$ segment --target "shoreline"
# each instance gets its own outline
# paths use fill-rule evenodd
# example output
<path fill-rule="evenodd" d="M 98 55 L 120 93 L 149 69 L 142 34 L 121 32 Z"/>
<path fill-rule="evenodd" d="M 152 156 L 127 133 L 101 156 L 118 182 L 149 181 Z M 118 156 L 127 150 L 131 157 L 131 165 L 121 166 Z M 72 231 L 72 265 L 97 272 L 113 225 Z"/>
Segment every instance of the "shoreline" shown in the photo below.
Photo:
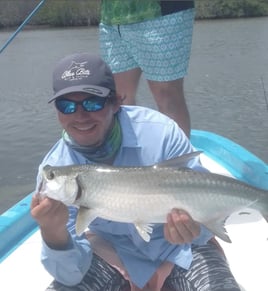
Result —
<path fill-rule="evenodd" d="M 43 4 L 41 8 L 35 11 L 28 23 L 29 26 L 39 27 L 62 27 L 95 26 L 99 24 L 100 20 L 100 0 L 81 0 L 77 1 L 71 0 L 63 0 L 59 1 L 48 1 Z M 204 20 L 225 19 L 262 17 L 268 17 L 268 4 L 267 0 L 239 0 L 195 0 L 195 19 L 199 21 Z M 4 0 L 0 2 L 0 31 L 11 29 L 20 26 L 23 22 L 34 10 L 37 6 L 36 0 L 14 0 L 10 1 Z"/>
<path fill-rule="evenodd" d="M 79 28 L 83 28 L 98 27 L 98 24 L 80 25 L 58 25 L 58 26 L 47 24 L 30 24 L 32 23 L 24 25 L 22 30 L 27 30 L 25 31 L 33 30 L 54 29 L 66 29 Z M 216 21 L 233 20 L 238 19 L 236 20 L 245 19 L 250 19 L 267 18 L 268 16 L 268 15 L 263 15 L 259 16 L 255 16 L 249 17 L 250 16 L 236 17 L 217 17 L 201 18 L 197 18 L 194 20 L 200 22 L 207 21 Z M 0 27 L 0 32 L 11 32 L 18 28 L 20 24 L 19 25 Z"/>

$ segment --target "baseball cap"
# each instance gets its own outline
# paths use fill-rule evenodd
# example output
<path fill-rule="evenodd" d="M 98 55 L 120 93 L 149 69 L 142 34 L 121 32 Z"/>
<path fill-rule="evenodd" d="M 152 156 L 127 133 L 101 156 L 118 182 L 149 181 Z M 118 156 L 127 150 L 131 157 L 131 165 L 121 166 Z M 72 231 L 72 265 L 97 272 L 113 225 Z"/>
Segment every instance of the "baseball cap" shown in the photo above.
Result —
<path fill-rule="evenodd" d="M 52 98 L 48 101 L 49 103 L 61 96 L 69 93 L 78 92 L 82 92 L 91 94 L 96 95 L 101 97 L 105 97 L 109 96 L 110 92 L 115 90 L 115 84 L 113 76 L 111 71 L 109 67 L 99 56 L 87 53 L 77 53 L 75 54 L 69 55 L 60 60 L 56 66 L 53 73 L 53 88 L 54 94 Z"/>

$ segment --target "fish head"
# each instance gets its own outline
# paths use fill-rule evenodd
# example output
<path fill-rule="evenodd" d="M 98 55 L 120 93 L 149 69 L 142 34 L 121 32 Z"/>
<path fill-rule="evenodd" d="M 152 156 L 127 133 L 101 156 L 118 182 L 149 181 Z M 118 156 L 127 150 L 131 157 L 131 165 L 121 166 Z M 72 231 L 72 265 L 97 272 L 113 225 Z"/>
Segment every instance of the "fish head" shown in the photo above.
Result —
<path fill-rule="evenodd" d="M 42 198 L 47 197 L 56 200 L 60 201 L 68 206 L 74 205 L 76 201 L 80 194 L 80 190 L 77 181 L 77 177 L 76 173 L 73 173 L 66 168 L 62 167 L 53 167 L 47 164 L 42 171 L 42 178 L 41 182 L 39 186 L 39 193 Z"/>

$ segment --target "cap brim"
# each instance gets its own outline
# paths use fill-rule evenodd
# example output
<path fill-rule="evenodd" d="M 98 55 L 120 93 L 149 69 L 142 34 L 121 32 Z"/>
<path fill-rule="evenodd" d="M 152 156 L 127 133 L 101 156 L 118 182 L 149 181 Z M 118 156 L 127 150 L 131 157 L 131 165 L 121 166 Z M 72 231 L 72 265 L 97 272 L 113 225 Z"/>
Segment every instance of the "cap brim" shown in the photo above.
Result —
<path fill-rule="evenodd" d="M 80 85 L 78 86 L 74 86 L 63 89 L 57 92 L 48 102 L 49 103 L 53 101 L 57 98 L 70 93 L 79 92 L 86 93 L 99 96 L 100 97 L 107 97 L 109 94 L 111 90 L 107 88 L 98 86 Z"/>

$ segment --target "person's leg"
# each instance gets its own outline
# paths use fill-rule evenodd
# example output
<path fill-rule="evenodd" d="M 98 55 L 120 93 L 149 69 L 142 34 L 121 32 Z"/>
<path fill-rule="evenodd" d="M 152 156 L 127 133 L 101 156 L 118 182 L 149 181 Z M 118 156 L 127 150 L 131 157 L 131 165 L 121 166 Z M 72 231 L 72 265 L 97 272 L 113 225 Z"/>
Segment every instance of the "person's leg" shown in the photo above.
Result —
<path fill-rule="evenodd" d="M 148 80 L 148 83 L 157 104 L 159 111 L 167 115 L 171 118 L 177 122 L 177 123 L 188 137 L 190 136 L 190 132 L 191 126 L 190 121 L 190 117 L 186 102 L 184 96 L 183 83 L 183 79 L 178 79 L 178 80 L 162 82 L 152 81 Z"/>
<path fill-rule="evenodd" d="M 129 282 L 125 280 L 121 274 L 102 259 L 96 255 L 93 255 L 92 263 L 90 268 L 86 274 L 83 279 L 78 285 L 69 287 L 62 284 L 54 280 L 46 290 L 47 291 L 87 291 L 85 290 L 92 291 L 128 291 L 130 288 Z"/>
<path fill-rule="evenodd" d="M 188 291 L 240 291 L 240 288 L 234 278 L 223 254 L 221 253 L 216 245 L 211 243 L 206 244 L 208 245 L 201 246 L 197 246 L 193 248 L 193 260 L 191 266 L 189 270 L 185 270 L 175 266 L 170 275 L 165 282 L 165 287 L 175 291 L 183 290 Z"/>
<path fill-rule="evenodd" d="M 135 99 L 139 82 L 141 74 L 141 70 L 138 68 L 134 69 L 119 73 L 114 73 L 114 77 L 116 85 L 116 88 L 117 92 L 122 99 L 122 103 L 126 105 L 135 105 L 136 103 Z"/>
<path fill-rule="evenodd" d="M 160 112 L 164 113 L 176 121 L 188 137 L 190 136 L 190 116 L 184 96 L 183 80 L 187 73 L 191 49 L 192 38 L 194 17 L 194 9 L 187 10 L 167 15 L 148 21 L 125 28 L 135 30 L 136 29 L 137 33 L 127 34 L 135 38 L 138 46 L 131 42 L 132 46 L 127 47 L 131 54 L 135 56 L 135 60 L 139 65 L 148 83 Z"/>
<path fill-rule="evenodd" d="M 159 110 L 174 119 L 185 132 L 188 137 L 190 134 L 190 119 L 183 92 L 183 79 L 187 71 L 190 54 L 194 15 L 194 9 L 188 9 L 188 10 L 161 17 L 148 21 L 129 25 L 111 26 L 100 24 L 100 39 L 102 56 L 111 68 L 116 80 L 116 85 L 121 96 L 126 98 L 124 104 L 135 104 L 135 96 L 141 71 L 144 73 L 153 94 Z"/>

